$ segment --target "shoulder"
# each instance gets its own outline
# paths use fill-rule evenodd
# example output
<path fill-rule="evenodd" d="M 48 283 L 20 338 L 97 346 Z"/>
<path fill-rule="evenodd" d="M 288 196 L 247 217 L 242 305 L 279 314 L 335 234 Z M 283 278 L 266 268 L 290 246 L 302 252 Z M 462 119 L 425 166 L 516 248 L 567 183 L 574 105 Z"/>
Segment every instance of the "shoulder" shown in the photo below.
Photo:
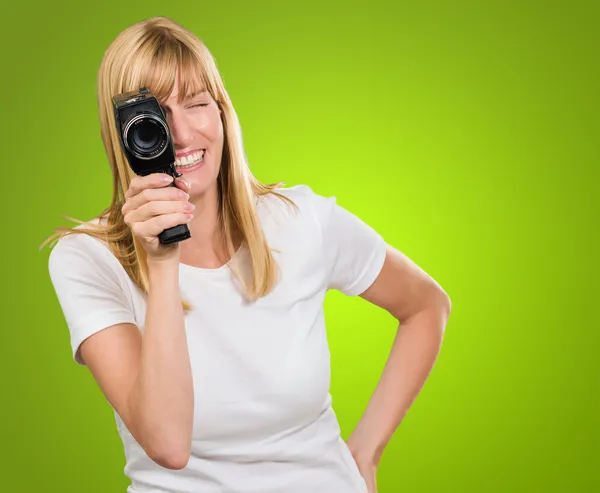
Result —
<path fill-rule="evenodd" d="M 105 271 L 107 267 L 112 270 L 119 270 L 120 264 L 104 240 L 87 233 L 83 230 L 94 230 L 102 221 L 96 218 L 79 225 L 73 228 L 76 232 L 62 235 L 54 244 L 51 249 L 48 261 L 50 271 L 54 274 L 66 269 L 73 273 L 84 271 L 91 272 L 101 270 Z"/>
<path fill-rule="evenodd" d="M 316 194 L 313 190 L 309 185 L 305 184 L 300 184 L 289 187 L 280 187 L 275 189 L 276 192 L 286 196 L 287 197 L 299 200 L 309 200 Z"/>
<path fill-rule="evenodd" d="M 284 216 L 289 220 L 292 216 L 298 220 L 320 220 L 323 213 L 335 203 L 335 197 L 328 197 L 318 193 L 306 184 L 300 184 L 289 187 L 280 187 L 275 189 L 273 193 L 267 195 L 261 198 L 259 202 L 259 213 L 267 213 Z"/>
<path fill-rule="evenodd" d="M 86 230 L 93 230 L 99 225 L 100 221 L 97 217 L 74 227 L 70 233 L 61 235 L 55 242 L 51 250 L 51 255 L 57 256 L 59 253 L 64 255 L 73 254 L 77 252 L 87 252 L 92 255 L 98 255 L 102 248 L 108 248 L 106 244 L 102 240 L 84 232 Z"/>
<path fill-rule="evenodd" d="M 322 213 L 324 197 L 315 192 L 310 186 L 303 184 L 287 187 L 281 187 L 274 189 L 273 193 L 260 197 L 257 207 L 258 216 L 264 232 L 270 244 L 290 247 L 311 244 L 319 245 L 322 234 Z"/>

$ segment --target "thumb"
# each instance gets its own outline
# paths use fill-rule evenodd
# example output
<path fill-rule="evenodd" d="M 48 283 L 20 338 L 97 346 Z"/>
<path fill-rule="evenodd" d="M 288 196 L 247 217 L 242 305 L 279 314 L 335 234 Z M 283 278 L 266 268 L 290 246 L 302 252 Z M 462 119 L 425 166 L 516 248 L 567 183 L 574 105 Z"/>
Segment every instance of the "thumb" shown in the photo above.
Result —
<path fill-rule="evenodd" d="M 186 179 L 182 177 L 177 177 L 179 178 L 175 178 L 174 182 L 175 186 L 187 193 L 189 193 L 191 189 L 191 185 Z"/>

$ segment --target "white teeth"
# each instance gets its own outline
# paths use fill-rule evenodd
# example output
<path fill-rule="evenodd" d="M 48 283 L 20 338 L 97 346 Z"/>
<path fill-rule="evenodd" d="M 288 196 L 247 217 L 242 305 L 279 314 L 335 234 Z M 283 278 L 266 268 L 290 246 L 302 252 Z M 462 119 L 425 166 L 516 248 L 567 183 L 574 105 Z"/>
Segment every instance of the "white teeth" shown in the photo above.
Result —
<path fill-rule="evenodd" d="M 175 160 L 175 166 L 181 168 L 190 167 L 199 163 L 203 158 L 204 154 L 204 150 L 202 150 Z"/>

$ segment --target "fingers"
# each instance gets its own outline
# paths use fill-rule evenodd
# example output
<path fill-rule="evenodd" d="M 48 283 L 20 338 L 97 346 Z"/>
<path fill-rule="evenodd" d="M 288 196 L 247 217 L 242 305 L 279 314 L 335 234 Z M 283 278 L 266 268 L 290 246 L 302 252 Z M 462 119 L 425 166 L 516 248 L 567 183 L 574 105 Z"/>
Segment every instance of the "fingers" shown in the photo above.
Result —
<path fill-rule="evenodd" d="M 134 176 L 125 195 L 125 202 L 122 208 L 122 212 L 125 224 L 129 226 L 134 235 L 139 239 L 149 255 L 158 253 L 162 247 L 158 244 L 157 236 L 163 231 L 174 226 L 190 223 L 195 206 L 188 201 L 190 185 L 184 178 L 180 177 L 174 180 L 171 175 L 160 173 L 155 173 L 145 176 Z"/>
<path fill-rule="evenodd" d="M 132 225 L 137 222 L 143 222 L 158 216 L 174 214 L 174 213 L 191 214 L 196 206 L 186 201 L 180 200 L 175 201 L 159 200 L 153 200 L 147 202 L 140 206 L 127 212 L 124 216 L 125 224 Z"/>
<path fill-rule="evenodd" d="M 152 201 L 187 201 L 189 198 L 189 194 L 175 187 L 168 186 L 161 188 L 148 188 L 141 191 L 127 200 L 122 208 L 122 213 L 124 217 L 130 212 Z"/>
<path fill-rule="evenodd" d="M 137 237 L 144 238 L 150 238 L 155 237 L 166 229 L 190 222 L 192 218 L 192 213 L 177 213 L 163 214 L 141 222 L 134 222 L 131 227 L 133 232 Z"/>
<path fill-rule="evenodd" d="M 155 173 L 144 176 L 136 175 L 131 181 L 128 189 L 125 195 L 125 199 L 130 199 L 146 189 L 152 189 L 161 188 L 166 186 L 173 182 L 173 177 L 164 173 Z"/>
<path fill-rule="evenodd" d="M 175 179 L 174 183 L 176 187 L 177 187 L 181 190 L 189 194 L 191 189 L 191 185 L 185 178 L 181 177 Z"/>

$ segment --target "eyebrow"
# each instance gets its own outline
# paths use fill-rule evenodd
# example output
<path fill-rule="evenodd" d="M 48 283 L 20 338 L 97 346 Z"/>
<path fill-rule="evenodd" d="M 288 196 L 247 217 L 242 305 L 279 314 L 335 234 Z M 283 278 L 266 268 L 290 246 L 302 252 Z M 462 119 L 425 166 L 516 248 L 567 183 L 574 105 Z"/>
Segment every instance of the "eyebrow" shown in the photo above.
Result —
<path fill-rule="evenodd" d="M 184 99 L 184 101 L 188 101 L 195 98 L 196 97 L 208 92 L 207 89 L 200 89 L 202 90 L 195 91 L 188 95 L 188 97 Z"/>
<path fill-rule="evenodd" d="M 202 89 L 193 92 L 188 95 L 188 97 L 183 100 L 183 104 L 190 101 L 195 98 L 208 92 L 208 90 L 206 89 Z M 160 104 L 164 111 L 168 111 L 169 107 L 166 103 L 162 103 Z"/>

